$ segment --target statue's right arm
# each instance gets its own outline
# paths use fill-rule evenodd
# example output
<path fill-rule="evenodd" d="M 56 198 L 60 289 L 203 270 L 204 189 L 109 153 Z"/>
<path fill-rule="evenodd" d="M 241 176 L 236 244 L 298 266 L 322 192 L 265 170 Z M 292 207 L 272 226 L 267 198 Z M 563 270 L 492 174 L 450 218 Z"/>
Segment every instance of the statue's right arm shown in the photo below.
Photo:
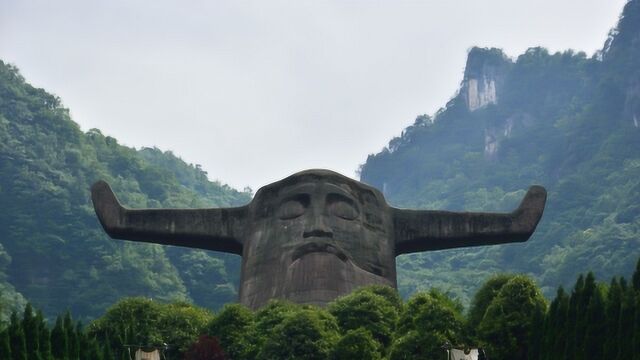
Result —
<path fill-rule="evenodd" d="M 396 255 L 418 252 L 484 245 L 499 244 L 527 241 L 533 233 L 542 216 L 546 202 L 547 192 L 542 186 L 531 186 L 518 208 L 510 213 L 452 212 L 446 211 L 412 210 L 392 208 L 394 224 Z"/>
<path fill-rule="evenodd" d="M 241 233 L 243 229 L 248 210 L 246 206 L 233 208 L 193 209 L 127 209 L 121 205 L 108 184 L 103 181 L 98 181 L 91 187 L 92 199 L 97 216 L 104 229 L 111 238 L 181 246 L 233 253 L 241 255 L 242 251 Z"/>

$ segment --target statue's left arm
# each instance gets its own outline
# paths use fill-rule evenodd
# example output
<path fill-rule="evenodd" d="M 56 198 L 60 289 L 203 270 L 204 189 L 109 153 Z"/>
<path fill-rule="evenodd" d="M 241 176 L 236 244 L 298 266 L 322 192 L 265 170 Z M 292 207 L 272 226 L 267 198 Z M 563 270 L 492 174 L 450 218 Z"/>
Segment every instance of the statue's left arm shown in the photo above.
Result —
<path fill-rule="evenodd" d="M 121 205 L 107 183 L 103 181 L 97 181 L 92 187 L 92 199 L 97 216 L 104 229 L 112 238 L 190 247 L 238 254 L 242 254 L 242 238 L 241 233 L 244 228 L 248 207 L 226 208 L 196 209 L 128 209 Z"/>
<path fill-rule="evenodd" d="M 423 251 L 505 243 L 526 241 L 533 233 L 542 215 L 546 201 L 546 190 L 540 186 L 531 186 L 518 208 L 510 213 L 488 213 L 411 210 L 392 208 L 395 240 L 396 255 Z"/>

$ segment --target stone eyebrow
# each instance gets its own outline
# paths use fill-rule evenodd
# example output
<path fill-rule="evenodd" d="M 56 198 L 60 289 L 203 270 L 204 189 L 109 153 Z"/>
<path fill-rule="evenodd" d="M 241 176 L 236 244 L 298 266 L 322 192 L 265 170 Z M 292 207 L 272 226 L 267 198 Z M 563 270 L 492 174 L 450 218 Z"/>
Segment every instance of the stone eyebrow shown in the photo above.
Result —
<path fill-rule="evenodd" d="M 283 199 L 301 193 L 311 193 L 315 186 L 309 183 L 304 183 L 300 184 L 297 184 L 285 187 L 278 193 L 278 198 Z"/>
<path fill-rule="evenodd" d="M 328 190 L 328 195 L 333 194 L 345 197 L 351 201 L 355 203 L 358 203 L 357 199 L 352 193 L 337 185 L 332 183 L 331 183 L 326 184 L 326 185 L 329 191 Z"/>

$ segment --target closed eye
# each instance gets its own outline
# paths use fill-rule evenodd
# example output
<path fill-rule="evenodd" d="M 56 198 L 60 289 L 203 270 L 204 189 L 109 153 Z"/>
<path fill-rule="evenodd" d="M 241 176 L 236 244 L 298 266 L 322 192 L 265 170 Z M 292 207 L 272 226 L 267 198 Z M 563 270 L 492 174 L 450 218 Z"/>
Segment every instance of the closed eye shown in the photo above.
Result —
<path fill-rule="evenodd" d="M 294 219 L 304 214 L 309 203 L 307 196 L 301 195 L 291 198 L 287 199 L 281 203 L 278 209 L 277 216 L 283 220 L 287 220 Z"/>
<path fill-rule="evenodd" d="M 349 198 L 339 194 L 328 194 L 327 199 L 328 209 L 330 214 L 345 220 L 355 220 L 359 215 L 359 211 L 356 205 L 353 200 Z"/>

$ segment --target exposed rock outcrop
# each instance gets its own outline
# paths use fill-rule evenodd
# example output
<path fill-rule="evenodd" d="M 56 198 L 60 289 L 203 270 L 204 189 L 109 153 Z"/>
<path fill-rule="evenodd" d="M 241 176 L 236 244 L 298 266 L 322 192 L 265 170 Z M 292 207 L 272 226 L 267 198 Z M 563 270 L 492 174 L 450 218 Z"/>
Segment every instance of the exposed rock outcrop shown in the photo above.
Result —
<path fill-rule="evenodd" d="M 627 89 L 625 103 L 624 116 L 626 120 L 627 118 L 635 128 L 640 128 L 640 80 L 637 81 Z"/>
<path fill-rule="evenodd" d="M 509 138 L 515 129 L 519 129 L 531 126 L 535 122 L 535 118 L 531 115 L 526 113 L 521 113 L 519 114 L 515 114 L 509 117 L 503 122 L 501 124 L 485 128 L 485 138 L 484 155 L 486 159 L 493 160 L 498 157 L 498 153 L 502 140 Z"/>
<path fill-rule="evenodd" d="M 469 111 L 474 111 L 490 104 L 497 104 L 504 82 L 507 73 L 512 64 L 511 60 L 499 49 L 493 48 L 479 48 L 475 47 L 470 50 L 468 55 L 463 82 L 461 88 L 461 93 L 464 97 Z"/>

